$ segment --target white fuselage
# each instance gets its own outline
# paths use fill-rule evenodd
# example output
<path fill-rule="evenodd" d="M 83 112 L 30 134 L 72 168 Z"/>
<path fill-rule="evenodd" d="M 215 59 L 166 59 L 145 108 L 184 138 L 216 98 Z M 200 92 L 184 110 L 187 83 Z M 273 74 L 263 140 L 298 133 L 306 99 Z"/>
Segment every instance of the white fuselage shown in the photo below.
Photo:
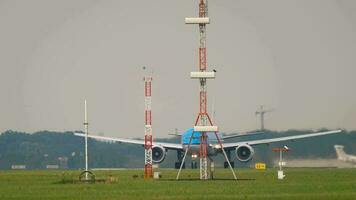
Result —
<path fill-rule="evenodd" d="M 355 163 L 356 165 L 356 156 L 347 154 L 343 156 L 338 158 L 340 160 L 345 161 L 343 162 L 348 162 Z"/>
<path fill-rule="evenodd" d="M 346 154 L 344 151 L 344 146 L 340 145 L 334 145 L 338 160 L 340 160 L 346 162 L 355 163 L 356 165 L 356 156 L 354 155 Z"/>
<path fill-rule="evenodd" d="M 194 144 L 192 145 L 190 145 L 189 152 L 188 150 L 187 154 L 194 156 L 192 155 L 197 155 L 199 158 L 200 150 L 200 145 Z M 209 144 L 208 147 L 208 156 L 215 156 L 220 152 L 211 144 Z M 188 145 L 183 145 L 183 149 L 185 152 L 188 147 Z"/>

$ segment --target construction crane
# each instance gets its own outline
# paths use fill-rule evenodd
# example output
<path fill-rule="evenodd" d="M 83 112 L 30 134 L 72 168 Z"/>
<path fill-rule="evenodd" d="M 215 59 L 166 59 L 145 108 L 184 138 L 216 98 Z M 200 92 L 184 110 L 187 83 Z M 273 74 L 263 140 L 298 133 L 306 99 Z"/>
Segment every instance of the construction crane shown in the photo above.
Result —
<path fill-rule="evenodd" d="M 256 117 L 258 115 L 260 115 L 261 130 L 265 130 L 264 121 L 264 116 L 266 113 L 274 111 L 274 109 L 265 109 L 264 105 L 261 105 L 257 111 L 255 113 Z"/>

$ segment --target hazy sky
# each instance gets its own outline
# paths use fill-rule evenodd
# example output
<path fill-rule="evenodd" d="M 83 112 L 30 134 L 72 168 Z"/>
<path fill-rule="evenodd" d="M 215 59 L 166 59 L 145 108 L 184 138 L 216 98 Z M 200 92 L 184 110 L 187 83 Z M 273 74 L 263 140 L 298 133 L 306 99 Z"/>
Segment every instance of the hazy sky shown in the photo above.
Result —
<path fill-rule="evenodd" d="M 31 132 L 41 130 L 83 130 L 84 98 L 88 101 L 91 134 L 122 137 L 143 137 L 143 65 L 154 69 L 153 102 L 153 127 L 155 136 L 163 137 L 177 129 L 182 131 L 192 126 L 198 110 L 198 81 L 189 79 L 189 72 L 197 70 L 198 58 L 198 26 L 184 24 L 184 18 L 197 16 L 197 0 L 153 0 L 149 1 L 113 0 L 0 0 L 0 132 L 9 129 Z M 276 110 L 266 116 L 266 128 L 278 130 L 293 129 L 341 128 L 356 129 L 356 0 L 209 0 L 209 10 L 211 23 L 208 27 L 207 39 L 208 63 L 210 69 L 215 68 L 218 72 L 216 80 L 208 82 L 209 109 L 214 104 L 216 113 L 215 120 L 221 131 L 227 132 L 253 130 L 259 127 L 259 122 L 254 113 L 260 103 Z"/>

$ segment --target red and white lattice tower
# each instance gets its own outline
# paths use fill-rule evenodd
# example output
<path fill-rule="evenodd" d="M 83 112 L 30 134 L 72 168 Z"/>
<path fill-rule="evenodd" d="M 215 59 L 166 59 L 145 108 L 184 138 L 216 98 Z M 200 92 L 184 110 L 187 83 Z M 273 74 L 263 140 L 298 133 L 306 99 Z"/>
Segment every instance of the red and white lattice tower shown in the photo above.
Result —
<path fill-rule="evenodd" d="M 206 24 L 209 24 L 209 19 L 207 15 L 207 5 L 206 0 L 200 0 L 199 5 L 199 18 L 186 18 L 186 24 L 198 24 L 199 26 L 200 37 L 199 56 L 199 72 L 191 72 L 191 78 L 199 80 L 200 84 L 200 90 L 199 94 L 200 98 L 200 106 L 199 113 L 196 119 L 194 128 L 194 132 L 201 132 L 200 139 L 200 179 L 210 179 L 210 164 L 208 156 L 207 132 L 217 132 L 217 127 L 213 125 L 208 114 L 207 109 L 207 79 L 215 79 L 215 72 L 207 72 L 207 67 L 206 44 Z"/>
<path fill-rule="evenodd" d="M 144 140 L 145 156 L 144 177 L 147 178 L 152 178 L 153 176 L 153 169 L 152 164 L 153 166 L 152 159 L 152 144 L 153 140 L 152 133 L 152 126 L 151 99 L 151 95 L 152 77 L 150 76 L 146 76 L 145 78 L 144 76 L 145 92 L 145 133 Z"/>
<path fill-rule="evenodd" d="M 191 18 L 186 18 L 185 21 L 186 24 L 198 24 L 199 26 L 200 39 L 199 54 L 199 71 L 190 73 L 191 79 L 198 79 L 200 84 L 199 99 L 199 103 L 200 107 L 198 115 L 196 119 L 194 128 L 194 132 L 200 132 L 200 179 L 203 180 L 210 179 L 211 177 L 210 159 L 208 157 L 208 141 L 207 132 L 214 132 L 220 146 L 220 148 L 226 160 L 227 161 L 235 179 L 236 179 L 236 176 L 229 161 L 225 151 L 222 143 L 217 133 L 218 131 L 218 127 L 213 125 L 212 121 L 207 111 L 207 79 L 215 79 L 215 70 L 211 72 L 207 71 L 207 67 L 206 34 L 206 25 L 210 23 L 210 20 L 208 16 L 208 9 L 207 0 L 199 0 L 199 17 Z M 184 156 L 180 170 L 182 167 L 185 157 L 190 147 L 193 134 L 192 135 L 189 144 Z M 177 180 L 179 177 L 180 171 L 178 171 Z"/>

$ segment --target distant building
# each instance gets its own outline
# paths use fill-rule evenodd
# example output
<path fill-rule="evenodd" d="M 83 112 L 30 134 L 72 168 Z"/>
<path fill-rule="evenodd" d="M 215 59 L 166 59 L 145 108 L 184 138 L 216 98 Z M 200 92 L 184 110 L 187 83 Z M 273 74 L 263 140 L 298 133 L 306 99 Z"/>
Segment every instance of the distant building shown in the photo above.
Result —
<path fill-rule="evenodd" d="M 26 169 L 26 165 L 11 165 L 11 169 L 22 169 L 20 170 Z"/>

